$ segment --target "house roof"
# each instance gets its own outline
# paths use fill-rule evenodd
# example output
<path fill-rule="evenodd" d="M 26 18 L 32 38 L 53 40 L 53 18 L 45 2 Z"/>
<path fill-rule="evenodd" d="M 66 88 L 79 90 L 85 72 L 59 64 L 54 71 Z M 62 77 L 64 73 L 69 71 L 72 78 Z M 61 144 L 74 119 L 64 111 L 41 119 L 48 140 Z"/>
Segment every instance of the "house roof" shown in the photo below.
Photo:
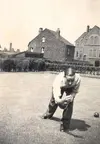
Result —
<path fill-rule="evenodd" d="M 43 54 L 42 53 L 32 52 L 31 52 L 27 50 L 26 51 L 20 52 L 16 54 L 12 54 L 11 56 L 12 58 L 16 58 L 16 56 L 18 56 L 22 54 L 25 54 L 24 58 L 25 57 L 30 57 L 39 58 L 43 58 Z"/>
<path fill-rule="evenodd" d="M 75 41 L 77 42 L 79 40 L 84 38 L 87 34 L 87 32 L 85 32 Z"/>
<path fill-rule="evenodd" d="M 27 52 L 25 51 L 20 52 L 15 54 L 12 54 L 12 56 L 16 56 Z"/>
<path fill-rule="evenodd" d="M 99 27 L 95 25 L 94 27 L 89 29 L 89 32 L 85 32 L 74 42 L 76 42 L 81 39 L 84 39 L 90 31 L 94 30 L 92 29 L 98 28 L 100 31 L 100 28 Z"/>
<path fill-rule="evenodd" d="M 75 46 L 72 44 L 67 40 L 60 35 L 60 39 L 59 40 L 65 44 L 71 46 Z M 53 34 L 55 37 L 56 39 L 56 32 L 52 30 L 46 28 L 42 31 L 44 32 L 46 30 Z M 39 36 L 38 34 L 32 41 L 30 41 L 28 45 Z"/>
<path fill-rule="evenodd" d="M 67 40 L 60 35 L 60 41 L 64 42 L 63 43 L 67 45 L 74 46 L 73 44 L 72 44 Z M 46 29 L 48 30 L 55 35 L 56 38 L 56 32 L 52 30 Z"/>

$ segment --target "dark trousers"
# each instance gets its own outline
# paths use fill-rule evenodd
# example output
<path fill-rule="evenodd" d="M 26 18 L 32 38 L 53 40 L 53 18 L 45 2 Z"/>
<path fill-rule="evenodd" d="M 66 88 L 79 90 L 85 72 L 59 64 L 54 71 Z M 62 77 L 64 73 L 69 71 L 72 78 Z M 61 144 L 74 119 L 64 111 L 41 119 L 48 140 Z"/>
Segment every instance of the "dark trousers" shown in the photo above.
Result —
<path fill-rule="evenodd" d="M 65 129 L 69 128 L 70 124 L 71 116 L 72 118 L 73 106 L 73 102 L 70 102 L 67 106 L 63 111 L 62 118 L 61 120 L 63 125 Z M 55 103 L 55 100 L 52 92 L 52 96 L 50 101 L 49 104 L 46 114 L 48 118 L 51 118 L 54 114 L 58 106 L 59 105 Z"/>

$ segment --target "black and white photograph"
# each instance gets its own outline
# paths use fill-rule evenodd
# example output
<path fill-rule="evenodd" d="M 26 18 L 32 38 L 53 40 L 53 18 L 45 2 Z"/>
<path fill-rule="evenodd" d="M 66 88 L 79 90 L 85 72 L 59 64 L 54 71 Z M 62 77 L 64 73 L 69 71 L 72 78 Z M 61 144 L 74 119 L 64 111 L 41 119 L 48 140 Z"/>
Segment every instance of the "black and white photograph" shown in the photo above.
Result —
<path fill-rule="evenodd" d="M 0 0 L 0 144 L 100 144 L 100 0 Z"/>

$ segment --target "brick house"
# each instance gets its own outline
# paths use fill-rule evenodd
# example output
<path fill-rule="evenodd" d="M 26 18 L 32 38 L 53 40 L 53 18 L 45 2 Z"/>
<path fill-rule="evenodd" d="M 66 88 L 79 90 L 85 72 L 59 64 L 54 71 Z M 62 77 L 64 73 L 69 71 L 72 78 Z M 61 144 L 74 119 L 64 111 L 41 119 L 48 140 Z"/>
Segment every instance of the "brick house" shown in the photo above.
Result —
<path fill-rule="evenodd" d="M 86 32 L 83 33 L 75 42 L 75 52 L 74 59 L 77 60 L 84 61 L 82 60 L 87 61 L 89 61 L 91 64 L 96 65 L 98 63 L 99 66 L 100 56 L 100 28 L 97 26 L 92 27 L 94 28 L 90 28 L 90 26 L 87 26 L 87 28 Z"/>
<path fill-rule="evenodd" d="M 74 59 L 74 54 L 75 46 L 65 39 L 60 35 L 60 29 L 57 29 L 57 31 L 53 31 L 48 29 L 47 28 L 43 30 L 43 28 L 40 28 L 39 30 L 39 34 L 31 41 L 29 42 L 28 47 L 28 51 L 39 53 L 43 53 L 44 56 L 43 57 L 49 60 L 54 61 L 63 61 L 70 60 Z"/>

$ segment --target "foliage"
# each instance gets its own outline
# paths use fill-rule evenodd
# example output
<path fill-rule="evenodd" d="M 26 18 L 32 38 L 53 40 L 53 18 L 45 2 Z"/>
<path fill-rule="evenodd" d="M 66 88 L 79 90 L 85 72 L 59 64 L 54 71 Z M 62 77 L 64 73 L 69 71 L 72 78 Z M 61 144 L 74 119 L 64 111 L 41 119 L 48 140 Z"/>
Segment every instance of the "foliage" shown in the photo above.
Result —
<path fill-rule="evenodd" d="M 86 74 L 84 73 L 89 73 L 94 75 L 95 74 L 100 75 L 100 68 L 98 67 L 94 67 L 90 65 L 83 64 L 75 63 L 77 64 L 70 62 L 72 63 L 66 62 L 67 63 L 58 62 L 54 61 L 56 62 L 51 61 L 41 58 L 10 58 L 2 59 L 4 58 L 0 59 L 0 71 L 4 71 L 8 72 L 13 71 L 19 72 L 36 71 L 57 71 L 59 72 L 66 69 L 66 68 L 71 67 L 75 69 L 76 71 L 77 72 L 82 73 Z"/>
<path fill-rule="evenodd" d="M 15 67 L 15 64 L 13 60 L 9 59 L 5 59 L 2 64 L 2 67 L 3 71 L 10 72 L 10 71 L 14 71 Z"/>

